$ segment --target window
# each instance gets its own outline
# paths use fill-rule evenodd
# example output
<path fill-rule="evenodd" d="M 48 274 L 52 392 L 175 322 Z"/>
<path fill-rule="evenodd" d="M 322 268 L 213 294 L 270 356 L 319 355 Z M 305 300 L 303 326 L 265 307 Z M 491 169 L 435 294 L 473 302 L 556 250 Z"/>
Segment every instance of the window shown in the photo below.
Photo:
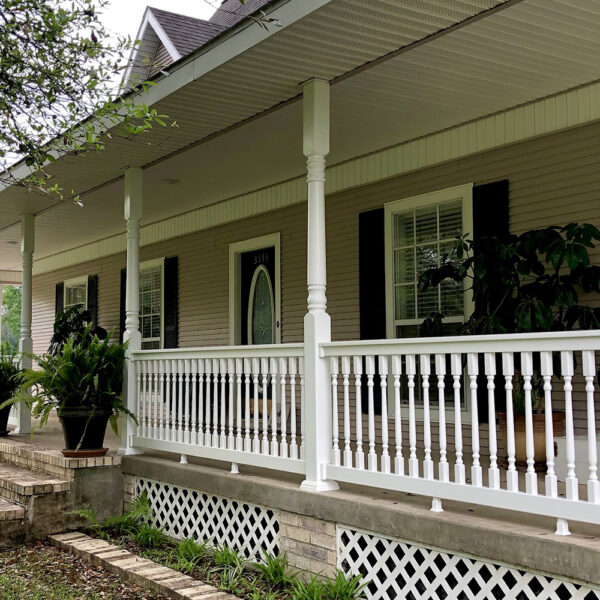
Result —
<path fill-rule="evenodd" d="M 414 337 L 421 322 L 432 313 L 439 312 L 445 314 L 445 323 L 458 325 L 464 321 L 471 298 L 465 292 L 463 283 L 446 282 L 422 292 L 418 288 L 418 281 L 424 271 L 439 264 L 445 254 L 451 255 L 456 236 L 472 232 L 472 184 L 410 198 L 387 204 L 385 208 L 386 228 L 386 281 L 387 303 L 387 337 Z"/>
<path fill-rule="evenodd" d="M 140 298 L 140 328 L 142 339 L 142 349 L 158 349 L 162 347 L 163 333 L 163 258 L 157 260 L 145 262 L 140 265 L 140 284 L 139 288 Z"/>
<path fill-rule="evenodd" d="M 80 306 L 85 309 L 87 309 L 88 277 L 82 277 L 80 278 L 64 281 L 64 301 L 63 306 L 64 310 L 74 306 Z"/>

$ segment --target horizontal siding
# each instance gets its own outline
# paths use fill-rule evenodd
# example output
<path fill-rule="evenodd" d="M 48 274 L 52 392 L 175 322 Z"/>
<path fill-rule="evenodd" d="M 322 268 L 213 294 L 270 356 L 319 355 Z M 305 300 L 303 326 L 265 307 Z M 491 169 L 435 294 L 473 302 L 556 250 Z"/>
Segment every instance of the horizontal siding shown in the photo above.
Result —
<path fill-rule="evenodd" d="M 515 234 L 532 228 L 575 221 L 590 222 L 600 227 L 600 124 L 594 124 L 490 151 L 329 196 L 327 201 L 328 298 L 333 340 L 359 339 L 358 275 L 358 213 L 382 206 L 387 202 L 469 182 L 480 184 L 509 178 L 510 188 L 510 227 Z M 229 344 L 228 288 L 228 248 L 231 243 L 276 232 L 281 233 L 282 342 L 301 342 L 306 302 L 306 204 L 295 204 L 277 211 L 238 221 L 142 248 L 141 260 L 178 255 L 180 274 L 179 283 L 180 347 Z M 34 351 L 45 351 L 51 334 L 54 315 L 54 286 L 59 281 L 87 274 L 98 274 L 98 304 L 100 324 L 108 328 L 118 326 L 119 316 L 120 269 L 125 266 L 125 254 L 117 254 L 106 258 L 34 277 L 33 323 Z M 579 432 L 585 427 L 585 405 L 579 392 L 576 404 L 576 424 Z M 600 252 L 594 251 L 594 261 L 600 265 Z"/>

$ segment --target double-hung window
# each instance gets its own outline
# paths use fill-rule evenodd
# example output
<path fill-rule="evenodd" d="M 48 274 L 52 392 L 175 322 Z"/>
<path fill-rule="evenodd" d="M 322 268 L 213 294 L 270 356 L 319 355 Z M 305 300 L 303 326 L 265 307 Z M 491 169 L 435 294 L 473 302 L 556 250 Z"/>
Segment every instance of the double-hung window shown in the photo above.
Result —
<path fill-rule="evenodd" d="M 79 306 L 87 310 L 88 280 L 88 276 L 64 281 L 64 296 L 63 309 L 66 310 L 74 306 Z"/>
<path fill-rule="evenodd" d="M 140 264 L 140 280 L 139 284 L 140 302 L 140 328 L 142 339 L 142 349 L 160 349 L 163 345 L 163 309 L 164 303 L 163 299 L 164 287 L 164 258 L 146 262 Z"/>
<path fill-rule="evenodd" d="M 386 247 L 386 288 L 387 338 L 416 337 L 421 322 L 433 313 L 443 313 L 447 331 L 456 330 L 470 312 L 471 299 L 462 282 L 445 281 L 436 287 L 421 291 L 418 285 L 419 279 L 424 271 L 440 265 L 444 255 L 456 258 L 452 251 L 457 236 L 472 232 L 472 184 L 396 201 L 385 205 Z"/>

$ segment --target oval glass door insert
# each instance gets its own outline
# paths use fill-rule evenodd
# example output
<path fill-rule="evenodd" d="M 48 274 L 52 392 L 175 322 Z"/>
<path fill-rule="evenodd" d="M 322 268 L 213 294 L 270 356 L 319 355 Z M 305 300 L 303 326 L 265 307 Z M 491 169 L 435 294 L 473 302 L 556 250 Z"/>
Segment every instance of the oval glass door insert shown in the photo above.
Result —
<path fill-rule="evenodd" d="M 271 344 L 275 343 L 275 309 L 272 283 L 269 273 L 264 265 L 259 265 L 256 269 L 253 275 L 249 293 L 248 314 L 248 339 L 250 344 Z"/>

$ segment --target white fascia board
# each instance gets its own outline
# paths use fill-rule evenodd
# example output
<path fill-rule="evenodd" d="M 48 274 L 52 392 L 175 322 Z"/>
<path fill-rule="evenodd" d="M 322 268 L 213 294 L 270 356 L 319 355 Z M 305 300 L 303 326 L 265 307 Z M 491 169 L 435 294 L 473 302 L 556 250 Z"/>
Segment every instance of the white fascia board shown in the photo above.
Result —
<path fill-rule="evenodd" d="M 146 18 L 148 22 L 152 27 L 167 50 L 174 62 L 183 57 L 178 51 L 169 37 L 166 33 L 153 13 L 151 8 L 147 8 Z"/>

